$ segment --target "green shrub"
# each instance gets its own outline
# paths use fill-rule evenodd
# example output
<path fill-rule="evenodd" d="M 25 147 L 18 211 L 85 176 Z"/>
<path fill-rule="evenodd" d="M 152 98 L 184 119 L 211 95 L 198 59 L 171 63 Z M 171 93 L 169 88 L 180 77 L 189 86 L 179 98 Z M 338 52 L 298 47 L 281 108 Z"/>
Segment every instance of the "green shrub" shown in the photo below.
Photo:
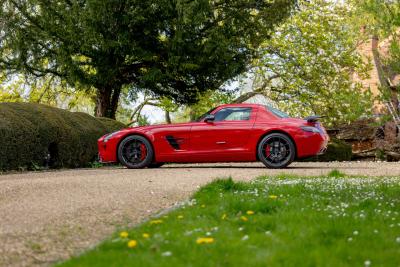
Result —
<path fill-rule="evenodd" d="M 122 123 L 112 120 L 104 118 L 96 118 L 84 113 L 75 113 L 60 109 L 43 105 L 30 103 L 0 103 L 0 170 L 23 169 L 30 169 L 48 165 L 51 167 L 77 167 L 88 166 L 89 163 L 95 160 L 97 153 L 97 139 L 104 134 L 117 130 L 124 127 Z"/>
<path fill-rule="evenodd" d="M 352 149 L 351 145 L 341 140 L 334 138 L 332 138 L 328 145 L 327 150 L 323 155 L 321 155 L 305 159 L 302 161 L 320 161 L 324 162 L 329 161 L 350 161 L 352 158 Z"/>

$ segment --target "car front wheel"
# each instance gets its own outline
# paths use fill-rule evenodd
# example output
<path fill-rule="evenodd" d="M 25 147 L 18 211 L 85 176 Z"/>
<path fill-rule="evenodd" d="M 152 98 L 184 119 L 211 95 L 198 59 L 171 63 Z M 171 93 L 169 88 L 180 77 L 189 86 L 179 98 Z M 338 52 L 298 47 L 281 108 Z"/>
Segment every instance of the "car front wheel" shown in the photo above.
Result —
<path fill-rule="evenodd" d="M 287 166 L 292 163 L 295 158 L 295 146 L 293 142 L 287 135 L 280 133 L 272 133 L 267 135 L 263 138 L 259 144 L 257 149 L 258 157 L 263 163 L 266 167 L 271 168 L 283 168 Z"/>
<path fill-rule="evenodd" d="M 147 167 L 151 164 L 153 159 L 154 153 L 153 149 L 149 141 L 145 138 L 141 136 L 137 135 L 133 135 L 127 137 L 123 139 L 118 148 L 118 158 L 120 162 L 128 168 L 134 169 Z"/>

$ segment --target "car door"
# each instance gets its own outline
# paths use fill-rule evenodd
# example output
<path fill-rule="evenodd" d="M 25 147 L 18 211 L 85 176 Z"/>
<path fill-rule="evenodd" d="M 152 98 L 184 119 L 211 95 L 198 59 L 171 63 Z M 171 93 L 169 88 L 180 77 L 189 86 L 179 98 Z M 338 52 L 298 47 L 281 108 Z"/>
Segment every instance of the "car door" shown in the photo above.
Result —
<path fill-rule="evenodd" d="M 148 133 L 149 135 L 153 136 L 153 144 L 155 151 L 155 160 L 159 162 L 188 162 L 189 144 L 189 138 L 191 126 L 191 123 L 177 123 L 179 124 L 158 125 L 151 127 Z"/>
<path fill-rule="evenodd" d="M 249 155 L 251 152 L 248 146 L 248 143 L 256 117 L 257 107 L 252 106 L 228 107 L 217 108 L 212 113 L 215 117 L 215 121 L 205 122 L 200 122 L 193 125 L 190 132 L 190 144 L 191 160 L 198 162 L 238 161 L 245 161 L 251 158 Z"/>

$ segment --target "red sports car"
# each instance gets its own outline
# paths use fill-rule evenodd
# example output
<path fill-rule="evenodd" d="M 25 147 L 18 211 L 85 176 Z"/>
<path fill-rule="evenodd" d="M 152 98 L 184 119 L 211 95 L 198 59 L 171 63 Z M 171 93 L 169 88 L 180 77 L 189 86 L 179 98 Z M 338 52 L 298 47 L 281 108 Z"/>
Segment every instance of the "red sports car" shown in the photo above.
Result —
<path fill-rule="evenodd" d="M 325 130 L 319 122 L 317 116 L 311 116 L 305 119 L 291 118 L 286 114 L 269 106 L 253 104 L 226 104 L 213 109 L 202 116 L 195 122 L 147 126 L 129 128 L 105 135 L 98 140 L 98 147 L 101 162 L 119 162 L 129 168 L 159 167 L 165 163 L 226 162 L 244 162 L 261 161 L 269 168 L 284 168 L 297 158 L 303 158 L 323 153 L 326 149 L 329 138 Z"/>

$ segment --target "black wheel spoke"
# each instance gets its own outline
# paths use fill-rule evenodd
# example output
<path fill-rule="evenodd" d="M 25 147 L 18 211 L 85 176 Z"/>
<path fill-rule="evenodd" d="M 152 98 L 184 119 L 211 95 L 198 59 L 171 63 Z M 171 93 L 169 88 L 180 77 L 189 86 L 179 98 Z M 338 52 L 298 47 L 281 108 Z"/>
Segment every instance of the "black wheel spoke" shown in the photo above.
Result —
<path fill-rule="evenodd" d="M 127 162 L 135 164 L 141 163 L 143 161 L 142 156 L 144 152 L 143 150 L 142 152 L 142 145 L 144 145 L 144 143 L 139 140 L 135 139 L 128 142 L 124 145 L 124 146 L 122 150 L 122 155 Z"/>
<path fill-rule="evenodd" d="M 291 151 L 289 142 L 285 139 L 281 137 L 277 136 L 273 136 L 270 138 L 265 140 L 262 146 L 263 151 L 262 152 L 263 156 L 264 154 L 264 159 L 274 165 L 277 165 L 288 160 L 288 159 L 291 155 Z"/>

